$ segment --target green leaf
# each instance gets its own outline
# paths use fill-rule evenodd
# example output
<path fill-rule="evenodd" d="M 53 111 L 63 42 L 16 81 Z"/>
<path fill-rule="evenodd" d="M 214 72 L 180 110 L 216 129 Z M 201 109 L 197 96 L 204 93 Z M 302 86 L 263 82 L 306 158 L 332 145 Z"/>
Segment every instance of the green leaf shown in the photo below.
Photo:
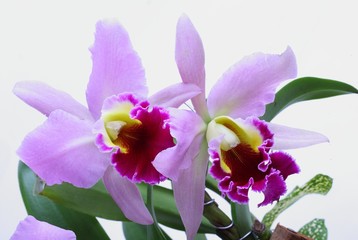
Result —
<path fill-rule="evenodd" d="M 309 237 L 316 240 L 327 240 L 328 238 L 328 231 L 326 226 L 325 225 L 325 221 L 322 219 L 315 219 L 313 220 L 302 227 L 299 231 L 301 233 L 308 237 Z"/>
<path fill-rule="evenodd" d="M 122 224 L 123 232 L 125 236 L 126 240 L 147 240 L 147 228 L 146 226 L 131 222 L 123 222 Z M 194 240 L 207 240 L 205 234 L 197 234 Z M 162 231 L 167 239 L 170 239 L 169 235 L 162 229 Z"/>
<path fill-rule="evenodd" d="M 308 182 L 302 187 L 298 187 L 294 188 L 292 192 L 288 194 L 285 198 L 281 199 L 263 218 L 262 223 L 266 225 L 266 229 L 270 229 L 273 223 L 278 216 L 280 214 L 289 207 L 301 198 L 306 195 L 315 193 L 325 195 L 328 193 L 332 186 L 332 179 L 328 176 L 322 174 L 318 174 Z"/>
<path fill-rule="evenodd" d="M 161 228 L 161 230 L 164 235 L 165 238 L 164 238 L 160 235 L 156 235 L 150 238 L 149 239 L 148 232 L 148 228 L 151 227 L 152 227 L 152 225 L 146 226 L 131 222 L 123 222 L 122 224 L 123 232 L 125 236 L 126 240 L 147 240 L 151 239 L 160 240 L 165 239 L 169 240 L 170 239 L 169 235 L 165 233 Z"/>
<path fill-rule="evenodd" d="M 78 240 L 94 240 L 101 239 L 105 240 L 109 238 L 95 217 L 77 212 L 55 203 L 43 196 L 37 195 L 35 190 L 38 185 L 38 179 L 31 169 L 21 162 L 19 162 L 18 171 L 18 175 L 21 194 L 28 214 L 33 216 L 40 221 L 44 221 L 56 226 L 74 231 Z"/>
<path fill-rule="evenodd" d="M 196 240 L 207 240 L 206 235 L 204 234 L 197 234 L 195 238 L 193 239 Z"/>
<path fill-rule="evenodd" d="M 277 114 L 290 105 L 298 102 L 316 99 L 331 97 L 339 95 L 347 94 L 352 93 L 358 93 L 357 89 L 350 85 L 345 83 L 333 80 L 319 78 L 313 77 L 304 77 L 292 81 L 286 85 L 276 93 L 275 99 L 273 103 L 267 105 L 265 113 L 261 118 L 266 121 L 271 121 Z"/>
<path fill-rule="evenodd" d="M 50 186 L 45 186 L 41 194 L 42 195 L 47 197 L 59 204 L 69 208 L 92 216 L 96 216 L 111 220 L 124 221 L 128 221 L 106 190 L 102 182 L 100 182 L 90 189 L 85 189 L 77 188 L 69 184 L 63 183 L 65 184 Z M 154 206 L 157 218 L 160 223 L 172 228 L 180 230 L 185 230 L 175 203 L 172 190 L 158 186 L 154 186 Z M 215 233 L 215 228 L 204 218 L 200 227 L 199 232 L 204 233 Z M 147 184 L 138 184 L 138 187 L 144 199 L 146 199 L 147 193 Z"/>
<path fill-rule="evenodd" d="M 122 225 L 124 235 L 126 240 L 147 240 L 147 228 L 145 225 L 141 225 L 136 223 L 130 222 L 123 222 Z"/>
<path fill-rule="evenodd" d="M 120 210 L 114 201 L 108 193 L 103 184 L 101 180 L 93 187 L 89 189 L 77 188 L 70 184 L 66 183 L 61 184 L 52 186 L 46 186 L 40 194 L 47 197 L 51 199 L 55 202 L 61 205 L 75 210 L 81 212 L 86 213 L 90 215 L 107 219 L 111 220 L 124 221 L 129 221 Z"/>

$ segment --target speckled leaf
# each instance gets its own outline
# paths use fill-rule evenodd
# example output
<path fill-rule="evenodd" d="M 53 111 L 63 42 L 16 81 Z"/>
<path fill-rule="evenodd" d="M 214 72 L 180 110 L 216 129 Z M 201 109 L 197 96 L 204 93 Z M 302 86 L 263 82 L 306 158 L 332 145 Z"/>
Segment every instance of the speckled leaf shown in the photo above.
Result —
<path fill-rule="evenodd" d="M 304 234 L 304 235 L 316 240 L 327 240 L 328 238 L 328 231 L 325 225 L 325 223 L 324 219 L 315 219 L 308 223 L 299 230 L 300 233 Z"/>
<path fill-rule="evenodd" d="M 275 99 L 272 103 L 267 105 L 265 113 L 261 118 L 266 121 L 270 121 L 281 111 L 287 107 L 293 104 L 298 102 L 316 99 L 331 97 L 346 94 L 354 93 L 358 93 L 358 90 L 352 86 L 343 82 L 332 80 L 313 77 L 304 77 L 292 81 L 286 85 L 276 93 Z"/>
<path fill-rule="evenodd" d="M 302 187 L 298 187 L 294 188 L 292 192 L 288 194 L 285 198 L 281 199 L 264 217 L 262 221 L 265 225 L 267 229 L 271 228 L 272 224 L 278 216 L 280 214 L 289 207 L 301 198 L 306 195 L 315 193 L 324 195 L 328 193 L 332 186 L 333 179 L 328 176 L 322 174 L 318 174 L 308 182 Z"/>

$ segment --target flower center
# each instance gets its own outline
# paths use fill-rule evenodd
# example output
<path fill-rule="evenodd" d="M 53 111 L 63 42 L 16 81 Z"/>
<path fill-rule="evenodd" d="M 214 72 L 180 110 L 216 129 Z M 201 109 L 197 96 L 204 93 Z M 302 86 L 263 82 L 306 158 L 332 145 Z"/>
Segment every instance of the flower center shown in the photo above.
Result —
<path fill-rule="evenodd" d="M 127 122 L 119 120 L 115 121 L 112 121 L 105 123 L 105 128 L 108 135 L 110 139 L 113 144 L 119 147 L 122 153 L 128 153 L 131 146 L 135 145 L 140 139 L 141 132 L 141 127 L 142 123 L 139 120 Z"/>
<path fill-rule="evenodd" d="M 213 119 L 208 125 L 207 134 L 206 132 L 207 141 L 209 142 L 213 140 L 219 142 L 218 148 L 218 152 L 220 160 L 220 165 L 223 171 L 227 173 L 231 173 L 234 169 L 230 169 L 236 164 L 231 161 L 241 161 L 245 165 L 244 159 L 242 159 L 242 155 L 250 152 L 256 155 L 259 151 L 259 146 L 263 143 L 263 139 L 259 131 L 253 126 L 241 120 L 235 120 L 229 117 L 225 116 L 220 116 Z M 233 157 L 224 157 L 229 155 Z"/>
<path fill-rule="evenodd" d="M 152 106 L 146 101 L 138 101 L 133 94 L 126 93 L 109 97 L 103 103 L 101 118 L 96 122 L 94 131 L 97 133 L 96 144 L 101 151 L 111 153 L 111 160 L 113 165 L 120 175 L 124 176 L 134 182 L 145 182 L 151 184 L 156 184 L 166 179 L 166 177 L 159 173 L 154 167 L 152 163 L 158 153 L 166 149 L 174 146 L 173 138 L 170 133 L 169 123 L 169 112 L 163 108 L 158 106 Z"/>

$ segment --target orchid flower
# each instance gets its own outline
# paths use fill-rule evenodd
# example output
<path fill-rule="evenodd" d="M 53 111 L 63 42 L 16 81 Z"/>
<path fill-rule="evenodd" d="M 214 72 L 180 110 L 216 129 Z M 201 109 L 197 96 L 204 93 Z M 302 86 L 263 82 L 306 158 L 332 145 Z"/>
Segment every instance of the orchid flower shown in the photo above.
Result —
<path fill-rule="evenodd" d="M 264 194 L 264 199 L 260 206 L 269 204 L 279 199 L 286 191 L 285 179 L 290 175 L 299 172 L 299 168 L 292 157 L 288 154 L 279 150 L 306 146 L 327 141 L 326 137 L 317 133 L 273 124 L 263 121 L 258 118 L 264 114 L 265 105 L 273 101 L 277 86 L 284 81 L 296 77 L 296 62 L 294 54 L 290 48 L 279 55 L 272 55 L 259 53 L 246 57 L 227 70 L 213 87 L 206 98 L 205 93 L 205 83 L 204 52 L 202 42 L 198 33 L 188 17 L 184 15 L 179 20 L 177 25 L 176 46 L 176 62 L 183 82 L 195 84 L 201 89 L 201 93 L 191 99 L 195 111 L 172 109 L 170 113 L 171 133 L 176 140 L 176 145 L 159 153 L 153 164 L 159 172 L 171 179 L 177 206 L 186 229 L 187 239 L 194 238 L 201 222 L 203 210 L 205 182 L 209 158 L 214 161 L 208 172 L 219 181 L 218 186 L 223 195 L 240 204 L 247 204 L 249 200 L 248 193 L 250 189 Z"/>
<path fill-rule="evenodd" d="M 143 68 L 139 57 L 133 49 L 128 35 L 124 28 L 117 22 L 101 21 L 96 24 L 95 42 L 91 49 L 93 66 L 86 92 L 88 108 L 78 102 L 66 93 L 57 90 L 40 82 L 19 82 L 14 89 L 14 93 L 24 101 L 49 117 L 44 123 L 26 136 L 17 152 L 22 161 L 27 165 L 43 180 L 49 185 L 67 182 L 81 188 L 89 188 L 102 179 L 109 193 L 128 219 L 141 224 L 149 224 L 154 223 L 152 217 L 146 207 L 135 183 L 141 182 L 156 184 L 167 178 L 155 169 L 151 163 L 159 152 L 175 145 L 169 129 L 169 113 L 165 107 L 177 107 L 201 91 L 195 84 L 185 84 L 181 83 L 168 87 L 148 98 L 148 92 Z"/>
<path fill-rule="evenodd" d="M 15 233 L 11 236 L 10 240 L 26 240 L 30 239 L 45 240 L 75 240 L 76 238 L 75 233 L 69 230 L 66 230 L 42 221 L 38 221 L 37 219 L 32 216 L 27 216 L 24 220 L 19 223 L 15 231 Z"/>

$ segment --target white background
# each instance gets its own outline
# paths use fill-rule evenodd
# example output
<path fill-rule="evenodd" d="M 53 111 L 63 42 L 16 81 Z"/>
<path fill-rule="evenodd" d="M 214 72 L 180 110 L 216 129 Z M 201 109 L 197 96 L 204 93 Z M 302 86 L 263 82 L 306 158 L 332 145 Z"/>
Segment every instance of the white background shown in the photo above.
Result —
<path fill-rule="evenodd" d="M 18 158 L 15 153 L 23 137 L 46 118 L 16 98 L 11 92 L 15 82 L 23 80 L 41 80 L 54 87 L 68 92 L 81 102 L 85 103 L 84 93 L 91 68 L 91 61 L 88 48 L 93 42 L 93 34 L 96 21 L 103 18 L 115 18 L 123 24 L 129 32 L 134 46 L 142 59 L 151 93 L 180 80 L 174 60 L 175 26 L 178 18 L 183 12 L 189 16 L 201 35 L 206 53 L 207 88 L 209 89 L 226 69 L 244 56 L 258 51 L 273 53 L 282 52 L 289 44 L 296 54 L 300 76 L 315 76 L 339 80 L 358 87 L 358 34 L 357 29 L 358 15 L 353 1 L 212 1 L 172 1 L 166 0 L 126 1 L 36 1 L 0 0 L 0 7 L 0 176 L 0 239 L 8 239 L 17 225 L 26 215 L 17 184 L 17 168 Z M 303 172 L 288 179 L 289 189 L 303 184 L 317 173 L 325 173 L 334 178 L 334 185 L 328 196 L 312 195 L 304 198 L 280 216 L 279 222 L 296 230 L 315 217 L 324 218 L 329 229 L 329 239 L 355 239 L 358 225 L 357 163 L 358 105 L 357 96 L 347 95 L 324 100 L 301 103 L 291 107 L 275 118 L 274 122 L 320 132 L 329 137 L 331 143 L 292 151 Z M 123 239 L 120 223 L 103 221 L 112 239 Z M 254 206 L 261 200 L 254 196 L 251 206 L 252 210 L 260 219 L 270 206 L 258 209 Z M 183 235 L 168 231 L 176 239 L 184 239 Z M 221 206 L 228 211 L 223 203 Z"/>

